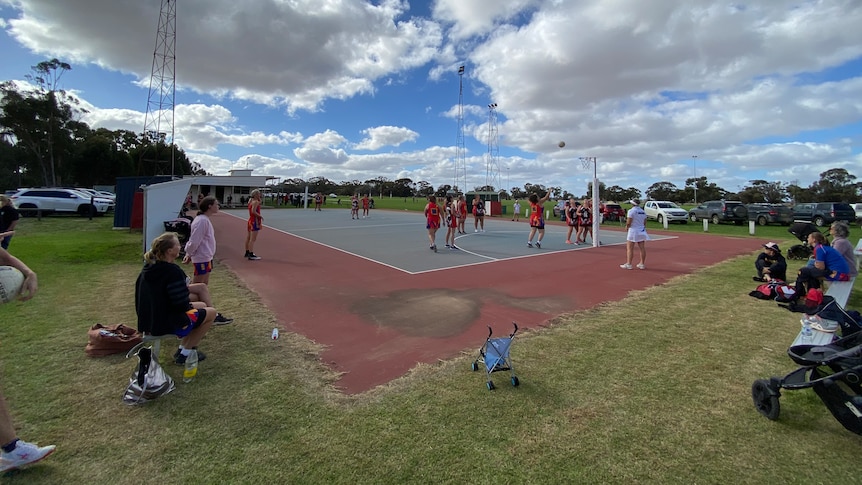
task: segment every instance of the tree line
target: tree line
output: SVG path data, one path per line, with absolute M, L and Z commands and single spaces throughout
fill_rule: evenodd
M 25 88 L 9 80 L 0 83 L 0 188 L 17 188 L 36 186 L 76 186 L 115 185 L 117 177 L 163 175 L 208 175 L 199 164 L 190 161 L 181 148 L 172 143 L 165 143 L 165 137 L 123 130 L 94 129 L 80 120 L 85 111 L 77 98 L 60 88 L 60 80 L 72 67 L 56 58 L 36 64 L 25 77 L 31 84 Z M 638 188 L 599 183 L 599 198 L 608 201 L 623 201 L 635 198 L 646 198 L 686 203 L 718 199 L 733 199 L 745 202 L 777 202 L 859 201 L 862 186 L 848 170 L 835 168 L 819 174 L 821 179 L 807 187 L 755 179 L 737 193 L 723 189 L 703 176 L 687 179 L 682 189 L 667 181 L 653 183 L 643 194 Z M 335 182 L 323 177 L 313 177 L 307 180 L 291 177 L 270 188 L 285 193 L 310 191 L 346 196 L 361 193 L 402 198 L 436 196 L 465 192 L 459 187 L 447 183 L 435 187 L 428 181 L 414 181 L 408 178 L 393 180 L 380 176 L 371 179 Z M 542 197 L 549 190 L 554 198 L 589 198 L 592 192 L 591 182 L 583 194 L 576 194 L 563 187 L 526 183 L 522 187 L 498 188 L 491 186 L 475 186 L 472 191 L 498 194 L 502 197 L 523 199 L 534 193 Z
M 117 177 L 172 174 L 179 176 L 205 174 L 199 165 L 189 161 L 183 150 L 173 144 L 166 144 L 163 137 L 151 137 L 125 130 L 94 129 L 79 119 L 85 112 L 77 98 L 59 87 L 61 78 L 72 67 L 67 63 L 53 59 L 38 63 L 26 77 L 31 86 L 21 86 L 11 81 L 0 82 L 0 173 L 0 187 L 8 188 L 38 186 L 75 186 L 114 185 Z

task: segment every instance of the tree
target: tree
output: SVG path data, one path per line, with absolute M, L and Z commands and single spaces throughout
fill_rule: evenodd
M 64 73 L 72 69 L 70 65 L 55 58 L 32 67 L 32 72 L 25 77 L 35 86 L 30 90 L 21 90 L 11 81 L 0 83 L 0 124 L 4 134 L 13 136 L 17 144 L 21 144 L 27 151 L 26 169 L 39 171 L 43 184 L 55 186 L 62 183 L 64 172 L 64 159 L 71 153 L 73 144 L 73 130 L 81 128 L 81 124 L 73 118 L 83 111 L 73 106 L 78 104 L 78 100 L 59 88 L 59 82 Z
M 820 180 L 811 185 L 810 189 L 815 195 L 815 200 L 821 202 L 855 202 L 859 194 L 859 187 L 855 182 L 856 176 L 849 174 L 847 170 L 842 168 L 834 168 L 820 173 Z
M 781 182 L 768 182 L 764 180 L 751 180 L 751 185 L 743 188 L 738 195 L 739 200 L 745 203 L 760 203 L 764 202 L 771 203 L 782 203 L 786 198 L 787 191 Z
M 679 202 L 680 190 L 673 183 L 665 181 L 653 183 L 645 192 L 647 197 L 652 200 L 663 200 Z

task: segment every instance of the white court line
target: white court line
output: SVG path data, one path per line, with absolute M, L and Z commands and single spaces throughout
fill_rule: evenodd
M 340 248 L 294 234 L 281 229 L 270 226 L 264 225 L 264 226 L 271 230 L 295 237 L 299 239 L 313 243 L 330 249 L 362 259 L 374 263 L 409 274 L 416 274 L 402 268 L 391 265 L 384 262 L 369 258 L 365 256 L 347 251 Z M 247 218 L 225 212 L 225 214 L 244 220 Z
M 411 271 L 374 259 L 336 247 L 277 228 L 263 224 L 269 229 L 349 255 L 374 263 L 411 275 L 424 274 L 466 267 L 482 265 L 497 262 L 536 257 L 580 250 L 585 250 L 593 248 L 592 244 L 581 248 L 575 247 L 550 251 L 537 248 L 537 253 L 503 258 L 495 258 L 459 248 L 458 251 L 489 260 L 472 263 L 458 264 L 426 270 L 416 271 Z M 481 233 L 468 233 L 456 237 L 456 240 L 468 236 L 474 236 L 481 237 Z M 608 247 L 620 245 L 625 245 L 626 241 L 622 241 L 617 243 L 603 244 L 599 247 Z M 496 231 L 492 234 L 503 234 L 521 233 L 525 231 Z M 230 216 L 247 221 L 247 217 L 237 215 L 227 212 L 221 212 Z M 666 239 L 675 239 L 679 236 L 663 236 L 659 239 L 652 239 L 656 242 Z M 405 224 L 381 225 L 375 227 L 381 227 L 406 225 L 415 226 L 415 223 Z M 322 228 L 319 230 L 338 229 L 344 229 L 339 227 L 332 228 Z M 561 234 L 564 231 L 547 231 Z M 360 227 L 373 227 L 371 226 L 356 226 Z

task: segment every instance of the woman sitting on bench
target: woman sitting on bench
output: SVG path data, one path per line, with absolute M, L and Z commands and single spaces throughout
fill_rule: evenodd
M 829 281 L 849 281 L 849 269 L 846 260 L 841 254 L 828 244 L 824 235 L 818 231 L 808 235 L 808 243 L 813 249 L 813 263 L 801 268 L 798 273 L 795 286 L 797 298 L 805 295 L 808 289 L 815 289 L 821 287 L 820 279 L 825 279 Z
M 144 256 L 145 264 L 136 282 L 135 305 L 138 318 L 138 330 L 143 333 L 158 336 L 173 334 L 182 339 L 179 348 L 174 355 L 174 362 L 183 366 L 187 357 L 211 327 L 217 313 L 215 309 L 199 302 L 194 305 L 190 301 L 185 272 L 175 263 L 180 251 L 180 244 L 176 234 L 168 232 L 161 235 L 154 239 L 150 250 Z M 198 350 L 198 360 L 202 361 L 207 357 Z

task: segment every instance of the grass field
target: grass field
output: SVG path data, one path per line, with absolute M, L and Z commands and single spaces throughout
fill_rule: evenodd
M 10 249 L 40 274 L 40 292 L 33 301 L 0 306 L 0 380 L 22 438 L 59 447 L 43 464 L 0 478 L 1 483 L 71 484 L 110 483 L 543 483 L 858 483 L 858 454 L 862 438 L 843 429 L 811 390 L 783 393 L 781 418 L 775 423 L 760 416 L 751 404 L 750 387 L 754 379 L 785 374 L 795 367 L 784 352 L 799 330 L 798 317 L 770 302 L 750 298 L 753 253 L 646 290 L 632 292 L 623 301 L 555 319 L 547 328 L 518 336 L 511 352 L 522 386 L 486 391 L 483 375 L 469 371 L 476 349 L 466 349 L 462 357 L 416 368 L 407 376 L 360 396 L 344 396 L 332 388 L 335 377 L 318 359 L 319 347 L 301 336 L 284 332 L 276 342 L 268 338 L 275 319 L 235 277 L 220 268 L 210 282 L 217 308 L 236 319 L 234 324 L 213 329 L 201 345 L 210 355 L 192 384 L 182 384 L 180 368 L 168 362 L 166 369 L 177 381 L 177 391 L 143 407 L 127 407 L 120 399 L 136 362 L 117 355 L 96 360 L 85 356 L 86 331 L 94 322 L 134 324 L 132 284 L 140 268 L 140 234 L 110 230 L 111 219 L 50 218 L 23 221 Z M 856 285 L 849 307 L 862 307 L 862 293 Z M 779 242 L 790 243 L 785 227 L 771 229 Z M 719 226 L 746 235 L 748 227 Z

